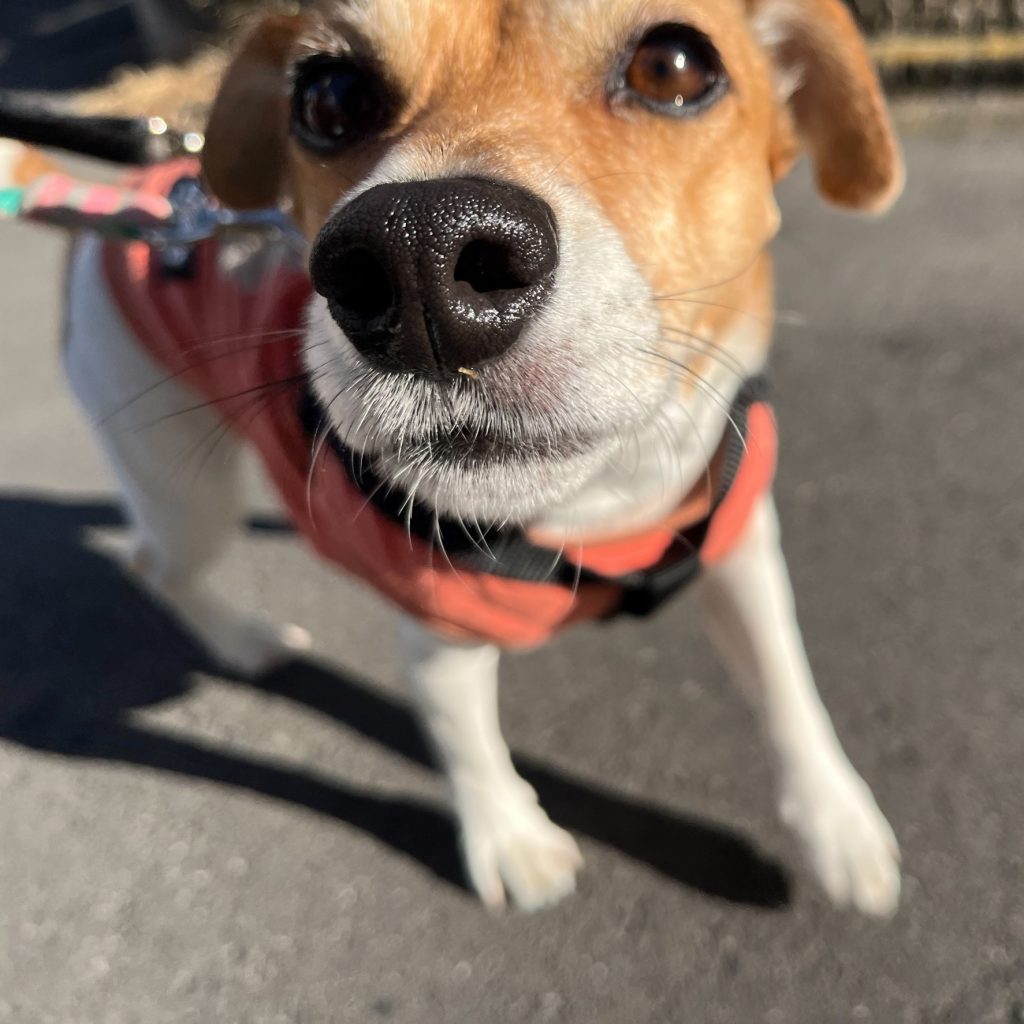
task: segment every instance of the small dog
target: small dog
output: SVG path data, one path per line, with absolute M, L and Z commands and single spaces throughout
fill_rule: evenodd
M 247 209 L 283 203 L 312 245 L 309 267 L 269 259 L 273 244 L 205 246 L 172 274 L 147 247 L 79 242 L 70 266 L 67 362 L 72 388 L 96 425 L 136 531 L 129 567 L 224 664 L 257 673 L 309 645 L 305 631 L 239 616 L 204 588 L 202 577 L 242 514 L 232 458 L 186 482 L 172 469 L 225 424 L 256 446 L 300 529 L 322 554 L 367 580 L 402 609 L 401 640 L 416 703 L 451 785 L 468 879 L 485 904 L 540 908 L 569 894 L 582 861 L 574 839 L 550 821 L 514 768 L 497 723 L 498 650 L 535 645 L 578 619 L 649 610 L 692 580 L 715 644 L 759 711 L 778 764 L 782 818 L 797 831 L 830 898 L 876 916 L 894 912 L 899 896 L 898 844 L 869 791 L 846 758 L 817 696 L 799 632 L 772 499 L 775 427 L 758 380 L 768 352 L 773 299 L 769 246 L 780 225 L 772 188 L 806 148 L 822 195 L 842 207 L 879 212 L 901 191 L 902 165 L 878 84 L 850 15 L 836 0 L 351 0 L 266 18 L 245 38 L 225 73 L 210 118 L 201 173 L 224 204 Z M 182 168 L 160 168 L 143 187 L 166 190 Z M 118 414 L 145 406 L 145 427 L 123 429 Z

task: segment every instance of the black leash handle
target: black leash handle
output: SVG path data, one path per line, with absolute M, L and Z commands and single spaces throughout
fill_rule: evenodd
M 0 138 L 13 139 L 29 145 L 50 147 L 116 164 L 142 166 L 158 163 L 180 155 L 200 152 L 203 139 L 196 132 L 185 136 L 171 129 L 160 119 L 78 116 L 55 107 L 48 101 L 37 95 L 0 90 Z

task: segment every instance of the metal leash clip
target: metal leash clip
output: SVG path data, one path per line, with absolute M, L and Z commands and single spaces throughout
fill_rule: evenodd
M 152 246 L 161 250 L 164 265 L 172 270 L 177 266 L 185 266 L 192 250 L 197 244 L 228 232 L 243 231 L 265 232 L 278 235 L 297 253 L 305 255 L 309 244 L 286 212 L 277 207 L 248 210 L 236 210 L 221 206 L 206 191 L 196 177 L 184 177 L 173 186 L 167 198 L 172 212 L 165 224 L 149 234 L 147 240 Z

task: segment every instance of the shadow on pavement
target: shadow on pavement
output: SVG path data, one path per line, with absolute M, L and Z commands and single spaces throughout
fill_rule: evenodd
M 148 730 L 131 712 L 181 697 L 189 690 L 188 673 L 215 668 L 169 617 L 110 562 L 84 544 L 85 529 L 120 525 L 120 513 L 110 503 L 60 503 L 32 495 L 0 497 L 0 739 L 70 757 L 113 761 L 216 782 L 303 807 L 350 824 L 415 859 L 448 883 L 461 886 L 454 827 L 448 816 L 417 800 L 390 799 L 200 743 Z M 790 903 L 787 875 L 743 837 L 722 826 L 679 815 L 554 770 L 526 757 L 516 760 L 556 822 L 616 848 L 689 887 L 720 899 L 762 907 L 780 907 Z M 250 683 L 253 687 L 324 712 L 409 761 L 429 766 L 429 755 L 410 709 L 363 681 L 304 661 Z M 253 529 L 281 530 L 281 523 L 264 520 L 250 524 Z

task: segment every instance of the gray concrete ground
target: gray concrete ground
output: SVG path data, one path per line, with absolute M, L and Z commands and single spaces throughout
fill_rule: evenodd
M 869 225 L 823 211 L 802 175 L 782 190 L 787 225 L 778 246 L 784 317 L 774 364 L 784 448 L 778 493 L 808 646 L 839 732 L 897 830 L 906 856 L 905 902 L 894 922 L 875 924 L 827 906 L 773 814 L 769 770 L 751 718 L 699 636 L 685 599 L 650 623 L 585 629 L 505 667 L 503 710 L 508 735 L 553 816 L 578 835 L 589 863 L 576 898 L 545 915 L 488 917 L 461 887 L 445 802 L 402 697 L 388 616 L 377 601 L 313 561 L 271 515 L 259 514 L 217 577 L 242 605 L 310 626 L 318 641 L 310 660 L 252 685 L 216 674 L 181 633 L 94 549 L 98 535 L 120 532 L 107 478 L 61 384 L 56 343 L 62 247 L 57 237 L 5 224 L 0 241 L 0 1022 L 95 1024 L 559 1021 L 568 1024 L 833 1024 L 1020 1024 L 1024 1019 L 1024 810 L 1021 665 L 1024 660 L 1024 405 L 1021 121 L 1000 133 L 964 119 L 953 132 L 921 120 L 909 144 L 910 190 L 891 218 Z

